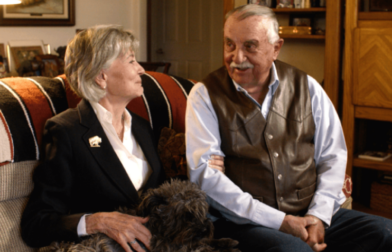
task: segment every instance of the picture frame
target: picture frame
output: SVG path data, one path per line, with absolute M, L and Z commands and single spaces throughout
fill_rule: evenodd
M 294 8 L 294 0 L 277 0 L 276 3 L 277 4 L 276 8 Z
M 314 16 L 307 14 L 298 14 L 294 15 L 291 15 L 289 21 L 289 25 L 292 26 L 302 26 L 313 27 L 315 23 Z
M 35 58 L 38 62 L 42 62 L 42 64 L 40 68 L 41 76 L 54 77 L 58 76 L 58 75 L 63 73 L 63 69 L 61 69 L 61 63 L 56 55 L 40 55 L 35 57 Z
M 270 7 L 268 8 L 273 8 L 272 3 L 274 1 L 270 0 L 248 0 L 248 4 L 257 4 L 263 6 Z
M 47 0 L 39 3 L 35 0 L 36 3 L 24 6 L 20 4 L 18 5 L 8 5 L 0 6 L 0 26 L 75 26 L 75 0 Z
M 0 78 L 2 78 L 7 77 L 9 72 L 10 72 L 9 70 L 8 59 L 5 57 L 0 57 L 0 59 L 3 59 L 0 62 Z
M 294 17 L 292 20 L 292 24 L 290 25 L 295 26 L 305 26 L 310 27 L 312 26 L 312 22 L 311 18 L 299 17 Z
M 9 68 L 12 72 L 13 71 L 19 68 L 23 61 L 28 60 L 32 60 L 37 55 L 42 54 L 46 54 L 47 52 L 45 49 L 43 42 L 40 40 L 26 40 L 24 41 L 9 41 L 8 44 L 7 56 L 8 58 Z
M 4 58 L 6 56 L 5 47 L 3 43 L 0 43 L 0 56 L 2 56 Z
M 15 69 L 18 69 L 24 61 L 29 60 L 29 61 L 34 60 L 35 56 L 43 54 L 43 51 L 41 47 L 37 46 L 30 46 L 28 47 L 11 47 L 11 53 L 15 64 Z

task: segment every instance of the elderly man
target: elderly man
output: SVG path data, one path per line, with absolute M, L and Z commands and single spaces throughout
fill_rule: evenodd
M 220 214 L 215 223 L 215 234 L 217 238 L 230 237 L 240 242 L 239 249 L 245 251 L 392 251 L 391 221 L 386 219 L 340 208 L 345 199 L 342 189 L 346 165 L 346 148 L 340 121 L 333 106 L 322 88 L 314 79 L 298 69 L 277 60 L 283 41 L 277 33 L 278 24 L 273 12 L 268 8 L 256 5 L 244 5 L 228 13 L 224 27 L 224 52 L 225 66 L 210 74 L 193 88 L 188 99 L 186 122 L 187 157 L 190 179 L 206 191 L 210 205 Z M 225 156 L 224 163 L 226 168 L 223 173 L 213 168 L 222 163 L 212 159 L 212 155 Z

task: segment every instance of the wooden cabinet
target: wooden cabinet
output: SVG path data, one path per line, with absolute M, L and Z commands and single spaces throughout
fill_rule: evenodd
M 359 159 L 358 153 L 371 149 L 386 150 L 386 140 L 392 129 L 392 74 L 391 70 L 392 62 L 392 27 L 392 12 L 360 12 L 360 0 L 347 0 L 346 4 L 344 72 L 344 86 L 342 123 L 348 150 L 347 174 L 353 177 L 354 190 L 353 194 L 354 208 L 385 216 L 391 218 L 390 214 L 379 212 L 374 212 L 369 208 L 370 196 L 370 184 L 376 179 L 378 171 L 392 171 L 392 158 L 382 162 Z

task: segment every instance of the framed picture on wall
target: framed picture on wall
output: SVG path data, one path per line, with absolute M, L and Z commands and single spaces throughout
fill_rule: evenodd
M 36 0 L 32 1 L 24 1 L 20 4 L 14 5 L 8 5 L 0 6 L 0 26 L 71 26 L 75 25 L 75 0 Z

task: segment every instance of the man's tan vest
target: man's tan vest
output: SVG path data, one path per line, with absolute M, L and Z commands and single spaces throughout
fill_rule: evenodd
M 289 65 L 279 61 L 274 61 L 277 71 L 280 83 L 273 97 L 267 120 L 262 115 L 260 110 L 245 94 L 237 91 L 224 66 L 207 76 L 203 81 L 208 90 L 212 104 L 218 117 L 221 141 L 221 148 L 225 155 L 226 175 L 244 191 L 250 193 L 253 197 L 270 206 L 280 210 L 288 214 L 301 215 L 306 212 L 316 188 L 316 172 L 314 160 L 314 144 L 313 140 L 315 129 L 307 78 L 305 73 Z

